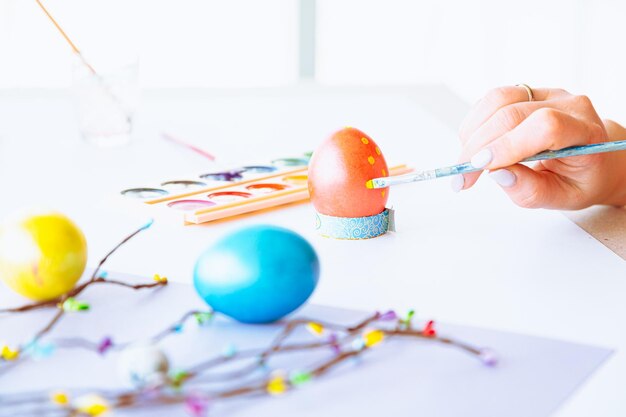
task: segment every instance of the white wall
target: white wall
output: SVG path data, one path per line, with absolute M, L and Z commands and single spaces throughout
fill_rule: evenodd
M 109 63 L 121 63 L 133 54 L 140 59 L 140 83 L 147 88 L 172 87 L 275 85 L 295 82 L 297 74 L 297 1 L 290 0 L 42 0 L 49 10 L 83 52 L 100 72 L 105 72 Z M 33 0 L 0 0 L 0 87 L 64 87 L 70 84 L 72 56 L 71 50 Z
M 490 87 L 524 82 L 532 86 L 557 86 L 590 95 L 602 113 L 626 121 L 626 106 L 620 97 L 625 94 L 626 55 L 623 50 L 626 39 L 626 3 L 615 0 L 528 0 L 522 1 L 484 0 L 465 1 L 457 0 L 420 1 L 402 0 L 318 0 L 319 13 L 318 28 L 318 79 L 331 83 L 405 83 L 425 81 L 439 81 L 447 84 L 472 103 Z
M 620 98 L 626 91 L 622 78 L 626 71 L 626 57 L 622 45 L 626 38 L 626 2 L 615 0 L 527 0 L 523 2 L 500 0 L 317 0 L 317 81 L 330 84 L 390 84 L 443 82 L 471 102 L 493 86 L 524 82 L 534 86 L 557 86 L 590 95 L 603 115 L 626 121 L 626 107 Z M 289 84 L 298 80 L 298 0 L 45 0 L 50 9 L 80 46 L 101 68 L 132 52 L 140 57 L 140 83 L 145 87 L 267 86 Z M 0 0 L 0 87 L 66 87 L 70 81 L 71 52 L 32 0 Z

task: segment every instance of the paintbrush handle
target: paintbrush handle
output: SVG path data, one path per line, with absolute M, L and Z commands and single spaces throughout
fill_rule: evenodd
M 413 182 L 428 180 L 443 177 L 480 171 L 484 168 L 476 168 L 469 162 L 461 164 L 397 176 L 384 177 L 371 180 L 372 188 L 385 188 L 389 186 Z M 548 150 L 525 159 L 520 162 L 528 162 L 568 157 L 626 150 L 626 140 L 620 141 L 606 142 L 580 146 L 574 146 L 558 150 Z

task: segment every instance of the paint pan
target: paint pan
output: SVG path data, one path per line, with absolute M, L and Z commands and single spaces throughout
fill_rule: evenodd
M 198 188 L 205 187 L 206 183 L 200 181 L 188 180 L 172 180 L 174 181 L 169 181 L 161 183 L 164 188 L 171 191 L 181 191 Z
M 221 172 L 211 173 L 200 175 L 200 178 L 216 181 L 226 181 L 230 182 L 242 179 L 242 175 L 243 171 L 241 170 L 233 170 L 231 171 L 227 171 Z
M 245 174 L 264 174 L 273 172 L 277 170 L 277 168 L 273 166 L 267 166 L 259 165 L 257 166 L 245 166 L 244 165 L 243 170 Z
M 279 158 L 281 159 L 276 159 L 271 161 L 271 162 L 274 166 L 281 167 L 307 166 L 309 161 L 307 159 L 301 158 Z
M 167 206 L 173 209 L 183 211 L 193 211 L 213 206 L 217 203 L 206 200 L 193 200 L 179 200 L 168 203 Z
M 290 187 L 284 184 L 268 183 L 260 183 L 256 184 L 249 185 L 245 188 L 253 192 L 266 194 L 282 190 L 289 188 Z
M 208 195 L 208 196 L 212 201 L 221 203 L 224 202 L 230 202 L 242 200 L 249 198 L 253 195 L 247 192 L 233 191 L 224 191 L 220 192 L 216 192 Z
M 289 184 L 298 185 L 304 185 L 308 183 L 308 175 L 291 175 L 282 178 L 282 181 Z
M 134 188 L 130 189 L 122 190 L 121 194 L 127 197 L 135 198 L 140 199 L 149 199 L 161 197 L 170 194 L 166 190 L 155 188 Z

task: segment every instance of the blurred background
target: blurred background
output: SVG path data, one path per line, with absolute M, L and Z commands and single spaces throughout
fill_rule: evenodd
M 622 40 L 626 38 L 626 3 L 615 0 L 528 0 L 524 1 L 480 0 L 471 1 L 369 0 L 47 0 L 45 4 L 95 66 L 104 71 L 106 66 L 124 60 L 138 60 L 140 86 L 145 89 L 210 87 L 215 88 L 284 86 L 304 81 L 336 85 L 395 85 L 443 83 L 471 104 L 492 87 L 523 82 L 533 86 L 556 86 L 591 97 L 602 116 L 626 122 L 626 107 L 621 102 L 626 71 L 626 56 L 621 49 Z M 33 0 L 0 0 L 0 96 L 8 89 L 39 88 L 65 88 L 71 84 L 72 53 Z

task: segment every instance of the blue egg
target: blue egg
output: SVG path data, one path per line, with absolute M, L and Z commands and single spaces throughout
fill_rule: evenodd
M 301 236 L 287 229 L 274 226 L 263 225 L 248 227 L 228 235 L 209 248 L 199 257 L 194 270 L 194 284 L 198 293 L 212 309 L 245 323 L 266 323 L 278 320 L 300 307 L 312 294 L 317 284 L 319 275 L 319 261 L 313 247 Z

